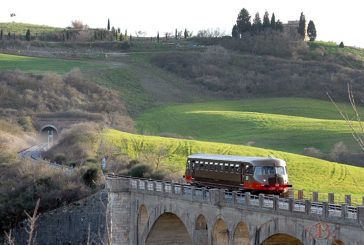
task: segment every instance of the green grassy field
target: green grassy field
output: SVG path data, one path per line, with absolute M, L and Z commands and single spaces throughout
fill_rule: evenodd
M 48 32 L 59 31 L 63 30 L 64 28 L 53 27 L 42 25 L 38 25 L 25 23 L 9 22 L 3 22 L 5 23 L 0 23 L 0 30 L 3 30 L 3 35 L 7 35 L 8 32 L 14 33 L 18 35 L 25 35 L 26 31 L 29 29 L 32 35 L 36 33 Z
M 318 191 L 324 193 L 333 192 L 339 194 L 344 194 L 363 195 L 364 191 L 364 168 L 355 167 L 289 153 L 239 145 L 205 142 L 190 140 L 167 138 L 152 136 L 135 135 L 114 130 L 108 130 L 106 133 L 107 139 L 114 145 L 118 147 L 121 152 L 135 158 L 144 151 L 155 151 L 160 147 L 164 147 L 165 150 L 169 152 L 168 157 L 165 162 L 164 168 L 169 169 L 182 177 L 185 167 L 186 157 L 190 154 L 194 154 L 199 152 L 213 154 L 245 155 L 248 156 L 261 156 L 266 157 L 269 155 L 273 155 L 278 158 L 283 159 L 287 162 L 287 166 L 290 182 L 296 190 L 301 188 L 305 191 Z
M 348 127 L 332 104 L 324 101 L 309 99 L 287 98 L 273 98 L 269 99 L 241 100 L 237 101 L 224 101 L 190 104 L 157 108 L 148 111 L 137 118 L 137 128 L 139 133 L 148 133 L 156 135 L 163 133 L 175 133 L 182 136 L 191 136 L 199 140 L 215 142 L 238 144 L 246 144 L 254 142 L 253 146 L 296 153 L 302 153 L 305 147 L 314 147 L 324 152 L 329 152 L 335 143 L 342 141 L 352 150 L 360 150 L 352 137 Z M 354 116 L 350 111 L 350 106 L 340 104 L 344 111 L 348 111 L 350 116 Z M 360 107 L 360 114 L 364 115 L 364 109 Z
M 19 70 L 29 72 L 38 73 L 42 73 L 50 71 L 51 72 L 56 72 L 61 74 L 69 72 L 73 68 L 77 67 L 81 69 L 91 69 L 95 68 L 104 67 L 105 65 L 98 63 L 85 61 L 71 60 L 58 59 L 46 58 L 38 58 L 34 57 L 20 56 L 4 54 L 0 54 L 0 70 L 4 71 L 5 70 Z

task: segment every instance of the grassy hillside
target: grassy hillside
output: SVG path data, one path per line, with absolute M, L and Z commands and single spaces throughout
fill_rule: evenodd
M 109 130 L 106 134 L 108 140 L 114 145 L 118 147 L 120 152 L 128 155 L 133 158 L 137 158 L 143 151 L 159 151 L 161 146 L 169 153 L 167 158 L 163 167 L 172 171 L 181 176 L 184 173 L 186 157 L 190 154 L 201 152 L 205 153 L 256 156 L 264 156 L 273 155 L 286 161 L 290 180 L 295 189 L 302 189 L 306 191 L 317 191 L 325 193 L 332 192 L 339 194 L 347 194 L 362 195 L 364 192 L 364 169 L 335 163 L 294 154 L 246 146 L 227 144 L 223 144 L 191 140 L 187 140 L 129 134 L 114 130 Z
M 352 149 L 359 150 L 345 122 L 340 117 L 334 106 L 329 102 L 310 99 L 279 98 L 264 99 L 229 101 L 222 101 L 172 106 L 153 109 L 137 117 L 137 131 L 155 134 L 166 133 L 175 133 L 182 136 L 191 136 L 199 140 L 238 144 L 253 144 L 254 146 L 296 153 L 301 153 L 307 147 L 314 147 L 328 153 L 333 146 L 341 140 Z M 341 105 L 344 110 L 352 114 L 348 105 Z M 364 108 L 360 108 L 360 113 L 364 116 Z
M 26 31 L 29 29 L 32 34 L 46 32 L 60 31 L 64 29 L 65 28 L 52 27 L 44 25 L 40 25 L 24 23 L 10 22 L 6 22 L 4 23 L 0 23 L 0 30 L 3 30 L 4 35 L 7 35 L 8 32 L 14 33 L 18 35 L 25 35 Z
M 106 66 L 104 65 L 92 62 L 73 60 L 56 59 L 44 58 L 31 57 L 12 55 L 4 54 L 0 54 L 0 71 L 9 70 L 19 70 L 28 72 L 39 73 L 43 73 L 48 71 L 55 72 L 62 74 L 69 72 L 73 68 L 77 67 L 81 69 L 89 69 L 102 67 Z

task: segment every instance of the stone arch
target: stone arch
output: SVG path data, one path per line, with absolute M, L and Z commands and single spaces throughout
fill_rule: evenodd
M 139 209 L 137 220 L 137 228 L 138 240 L 138 244 L 141 244 L 141 239 L 143 232 L 145 229 L 148 222 L 149 217 L 148 214 L 147 209 L 145 205 L 141 205 Z
M 54 136 L 55 135 L 58 135 L 58 129 L 53 125 L 52 125 L 48 124 L 50 125 L 45 125 L 41 127 L 40 132 L 41 134 L 48 133 L 48 131 L 51 131 L 49 130 L 53 131 Z
M 207 245 L 208 243 L 208 228 L 206 220 L 204 216 L 205 215 L 200 214 L 197 218 L 195 223 L 194 240 L 196 244 L 203 245 Z
M 247 226 L 243 222 L 239 222 L 236 227 L 234 232 L 233 245 L 248 245 L 249 243 L 249 231 Z
M 154 223 L 146 239 L 145 245 L 171 245 L 175 244 L 182 245 L 191 245 L 192 241 L 186 227 L 179 217 L 172 213 L 167 212 L 159 216 Z
M 330 245 L 346 245 L 340 240 L 337 240 L 333 241 L 334 242 Z
M 303 245 L 303 244 L 300 240 L 293 236 L 283 233 L 278 233 L 267 238 L 267 239 L 263 241 L 261 245 Z
M 214 245 L 228 245 L 229 243 L 229 233 L 226 225 L 224 221 L 220 218 L 216 221 L 216 222 L 214 226 L 212 237 L 213 242 L 211 243 Z

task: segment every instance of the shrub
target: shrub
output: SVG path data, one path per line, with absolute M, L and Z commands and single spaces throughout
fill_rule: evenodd
M 67 160 L 64 154 L 58 154 L 54 159 L 55 163 L 62 165 L 66 163 Z
M 84 182 L 87 186 L 94 187 L 95 187 L 97 181 L 99 177 L 99 170 L 96 168 L 88 168 L 84 174 L 83 174 L 82 178 Z
M 130 170 L 130 175 L 133 177 L 137 177 L 141 178 L 149 176 L 148 175 L 151 171 L 152 170 L 150 166 L 145 164 L 139 164 L 135 166 Z

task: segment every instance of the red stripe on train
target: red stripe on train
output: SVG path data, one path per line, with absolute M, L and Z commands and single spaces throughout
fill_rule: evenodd
M 254 183 L 244 182 L 243 185 L 244 189 L 264 190 L 278 191 L 282 191 L 287 189 L 288 188 L 287 184 L 276 184 L 258 183 Z M 265 187 L 268 185 L 269 185 L 269 187 Z

